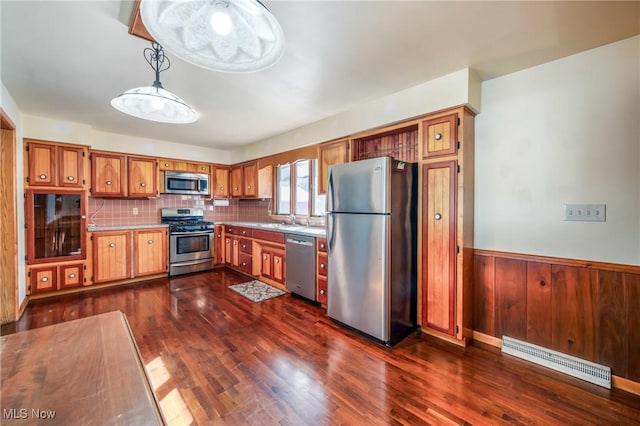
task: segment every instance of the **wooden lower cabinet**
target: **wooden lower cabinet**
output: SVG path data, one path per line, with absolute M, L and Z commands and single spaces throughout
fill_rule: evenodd
M 316 300 L 323 305 L 326 305 L 328 296 L 327 291 L 328 260 L 327 257 L 327 242 L 326 238 L 318 238 L 316 242 L 316 250 L 317 254 L 316 265 L 317 265 L 316 276 L 317 283 L 316 288 L 317 289 Z
M 168 232 L 167 228 L 160 228 L 158 229 L 152 229 L 136 230 L 133 232 L 134 242 L 135 263 L 134 276 L 152 275 L 167 272 L 168 266 L 167 258 L 168 254 L 167 246 Z
M 214 245 L 215 245 L 214 252 L 214 262 L 217 266 L 225 263 L 225 256 L 226 252 L 225 248 L 224 225 L 216 225 L 214 230 L 215 234 L 214 236 L 215 240 Z
M 257 275 L 275 281 L 284 285 L 285 279 L 285 254 L 284 247 L 280 246 L 263 244 L 259 244 L 260 250 L 259 254 L 260 264 L 260 268 Z
M 452 161 L 424 164 L 422 170 L 423 187 L 422 224 L 422 326 L 434 329 L 452 336 L 456 334 L 455 326 L 456 268 L 456 210 L 455 199 L 456 177 L 456 162 Z
M 131 231 L 117 231 L 113 232 L 94 232 L 92 237 L 93 247 L 93 283 L 101 283 L 122 280 L 131 278 Z
M 74 262 L 72 263 L 65 263 L 53 265 L 38 265 L 33 267 L 29 267 L 28 272 L 29 283 L 28 294 L 37 294 L 75 288 L 83 286 L 85 282 L 84 278 L 85 262 Z

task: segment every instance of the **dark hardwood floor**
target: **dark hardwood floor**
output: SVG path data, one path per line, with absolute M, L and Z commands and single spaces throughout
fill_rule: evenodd
M 419 334 L 412 335 L 392 348 L 386 348 L 334 324 L 321 308 L 288 294 L 256 304 L 226 288 L 231 284 L 247 281 L 246 277 L 227 270 L 216 271 L 34 302 L 30 304 L 19 322 L 2 326 L 2 333 L 6 334 L 115 310 L 126 314 L 166 419 L 171 424 L 323 425 L 327 424 L 376 425 L 403 424 L 492 424 L 587 425 L 640 424 L 640 397 L 618 390 L 607 390 L 505 355 L 494 349 L 471 346 L 464 350 Z

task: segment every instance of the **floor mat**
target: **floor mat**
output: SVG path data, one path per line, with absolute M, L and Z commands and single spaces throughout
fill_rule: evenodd
M 253 281 L 229 286 L 229 288 L 254 302 L 259 302 L 285 294 L 286 292 L 264 283 L 258 280 L 253 280 Z

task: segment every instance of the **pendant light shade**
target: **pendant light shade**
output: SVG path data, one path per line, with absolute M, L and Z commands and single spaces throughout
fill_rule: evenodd
M 115 109 L 132 116 L 139 118 L 158 122 L 180 124 L 191 123 L 197 120 L 197 115 L 194 110 L 179 97 L 163 88 L 158 75 L 170 67 L 169 59 L 164 56 L 162 46 L 154 42 L 151 48 L 145 48 L 144 53 L 145 58 L 156 74 L 156 79 L 151 86 L 139 87 L 131 89 L 112 99 L 111 104 Z
M 234 73 L 258 71 L 273 65 L 283 54 L 285 45 L 283 32 L 278 22 L 260 1 L 254 0 L 141 0 L 140 12 L 144 25 L 153 38 L 175 55 L 188 62 L 210 70 Z

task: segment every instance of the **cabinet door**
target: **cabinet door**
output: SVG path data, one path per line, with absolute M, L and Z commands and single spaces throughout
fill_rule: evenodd
M 253 197 L 257 196 L 258 177 L 257 172 L 257 163 L 253 162 L 254 163 L 248 164 L 243 166 L 243 185 L 244 183 L 243 195 L 247 197 Z
M 317 271 L 318 275 L 325 276 L 326 278 L 327 274 L 327 264 L 328 266 L 327 258 L 327 254 L 325 253 L 318 253 L 318 267 Z
M 60 289 L 69 288 L 73 288 L 82 286 L 84 279 L 84 266 L 83 262 L 78 264 L 64 265 L 59 266 L 60 276 Z
M 139 276 L 163 273 L 167 271 L 167 238 L 165 229 L 149 229 L 145 230 L 138 230 L 134 231 L 134 242 L 135 276 Z
M 281 283 L 284 283 L 285 279 L 285 260 L 284 251 L 274 250 L 272 253 L 272 258 L 273 262 L 272 267 L 272 279 Z
M 224 259 L 224 263 L 228 265 L 232 265 L 232 257 L 233 253 L 232 246 L 232 239 L 229 237 L 225 237 L 225 244 L 224 251 L 225 249 Z
M 319 275 L 317 277 L 317 298 L 316 296 L 317 301 L 323 305 L 327 305 L 327 278 L 323 276 Z
M 216 167 L 214 171 L 214 197 L 227 198 L 229 197 L 229 168 L 224 168 Z
M 258 178 L 257 176 L 258 184 L 258 194 L 257 194 L 259 198 L 272 198 L 273 186 L 273 166 L 269 165 L 258 170 Z
M 427 158 L 455 154 L 457 146 L 457 125 L 458 117 L 456 113 L 423 121 L 422 149 L 423 154 L 423 158 Z
M 243 190 L 243 168 L 240 166 L 231 168 L 230 178 L 231 180 L 231 196 L 236 197 L 241 197 L 243 193 L 242 188 Z
M 232 245 L 231 250 L 231 265 L 236 268 L 240 267 L 239 266 L 240 250 L 240 246 L 239 241 L 237 238 L 233 238 L 231 242 Z
M 272 278 L 272 265 L 273 259 L 271 251 L 267 249 L 263 248 L 261 254 L 261 262 L 260 275 L 268 278 Z
M 196 167 L 194 171 L 198 173 L 209 174 L 210 170 L 210 166 L 207 164 L 198 163 L 193 165 Z
M 223 233 L 224 225 L 215 225 L 215 251 L 214 256 L 215 260 L 215 264 L 221 264 L 225 263 L 225 240 L 223 237 Z
M 343 140 L 341 141 L 333 142 L 320 145 L 318 155 L 320 165 L 319 174 L 319 193 L 326 193 L 327 189 L 328 169 L 329 165 L 341 164 L 349 161 L 348 155 L 349 151 L 349 147 L 348 140 Z
M 131 234 L 129 230 L 125 232 L 93 232 L 93 260 L 94 282 L 97 283 L 127 279 L 131 277 L 130 268 L 131 264 L 130 253 L 131 253 L 130 244 Z
M 125 175 L 125 157 L 116 155 L 91 153 L 92 172 L 92 188 L 91 193 L 95 196 L 103 196 L 107 197 L 112 196 L 120 197 L 124 196 L 124 187 L 122 181 Z
M 84 148 L 79 148 L 63 146 L 58 147 L 58 165 L 59 171 L 58 182 L 60 187 L 81 188 L 84 186 L 83 165 L 85 152 Z
M 57 266 L 47 266 L 49 267 L 33 268 L 29 270 L 30 280 L 30 293 L 34 294 L 57 290 Z
M 170 170 L 174 170 L 174 163 L 172 160 L 162 159 L 160 160 L 159 161 L 159 170 L 163 171 Z
M 157 195 L 157 190 L 156 186 L 157 178 L 156 161 L 152 159 L 129 157 L 128 160 L 128 196 L 133 197 L 153 197 Z
M 423 316 L 422 325 L 451 335 L 455 335 L 455 266 L 456 260 L 455 215 L 456 161 L 423 165 L 423 194 L 422 217 L 423 228 L 422 243 L 422 292 L 423 296 L 422 307 Z
M 28 174 L 28 181 L 30 186 L 56 186 L 57 182 L 57 178 L 55 169 L 56 153 L 56 145 L 40 144 L 31 142 L 27 144 L 28 154 L 28 164 L 29 169 Z

